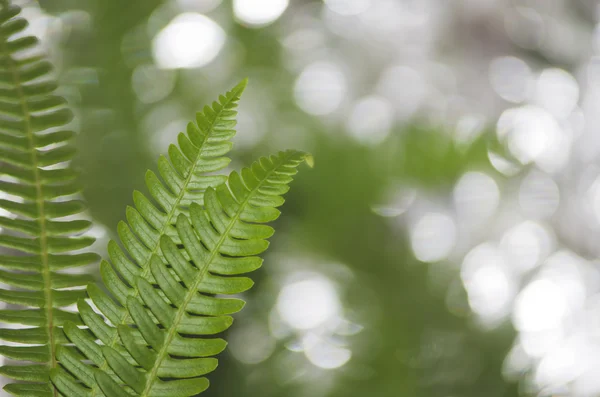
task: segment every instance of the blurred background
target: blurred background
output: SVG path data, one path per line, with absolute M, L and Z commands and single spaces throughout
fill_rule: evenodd
M 199 109 L 247 75 L 251 82 L 241 102 L 232 169 L 263 155 L 288 147 L 311 151 L 316 157 L 315 169 L 302 169 L 289 195 L 263 268 L 254 275 L 258 285 L 245 297 L 250 301 L 228 334 L 230 343 L 206 397 L 379 396 L 383 397 L 532 396 L 600 396 L 600 158 L 600 3 L 592 0 L 38 0 L 18 1 L 57 67 L 61 90 L 75 109 L 83 181 L 101 251 L 113 236 L 135 189 L 143 189 L 143 176 Z

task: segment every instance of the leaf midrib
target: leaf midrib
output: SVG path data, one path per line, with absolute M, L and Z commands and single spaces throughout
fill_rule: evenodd
M 172 324 L 168 330 L 161 348 L 158 354 L 153 367 L 146 379 L 146 387 L 139 397 L 148 397 L 154 383 L 158 377 L 157 374 L 164 359 L 168 353 L 168 348 L 172 340 L 177 332 L 177 328 L 186 311 L 187 307 L 191 300 L 198 292 L 198 288 L 200 284 L 204 279 L 212 262 L 218 254 L 221 246 L 238 220 L 256 191 L 264 184 L 272 173 L 285 163 L 288 157 L 284 155 L 279 161 L 259 182 L 255 188 L 250 191 L 244 201 L 240 204 L 239 208 L 234 217 L 232 217 L 227 227 L 212 250 L 208 259 L 200 270 L 198 277 L 189 287 L 183 302 L 178 308 Z
M 55 337 L 54 333 L 52 292 L 51 283 L 51 274 L 49 265 L 45 213 L 45 203 L 38 164 L 37 153 L 34 141 L 34 134 L 31 123 L 29 110 L 26 97 L 23 92 L 21 85 L 20 73 L 12 57 L 6 51 L 7 36 L 2 36 L 2 51 L 4 55 L 8 60 L 8 64 L 16 86 L 16 91 L 19 99 L 19 103 L 23 112 L 24 122 L 33 170 L 36 194 L 36 203 L 38 210 L 38 218 L 40 229 L 40 252 L 42 276 L 44 281 L 44 291 L 46 315 L 46 328 L 48 335 L 48 342 L 50 350 L 50 369 L 55 368 L 57 363 L 55 357 Z M 52 387 L 53 395 L 57 397 L 58 395 L 56 388 Z
M 205 135 L 205 139 L 199 147 L 198 156 L 194 162 L 171 209 L 167 215 L 167 219 L 160 231 L 154 246 L 144 263 L 144 266 L 140 266 L 142 269 L 140 276 L 144 278 L 148 275 L 150 268 L 149 264 L 153 256 L 157 253 L 160 246 L 161 237 L 166 234 L 167 228 L 171 225 L 171 221 L 179 205 L 187 192 L 187 188 L 193 177 L 194 173 L 200 162 L 202 150 L 210 137 L 214 130 L 216 124 L 226 107 L 238 97 L 240 89 L 236 89 L 232 93 L 231 99 L 223 104 L 221 110 L 216 114 L 213 122 L 210 127 L 209 131 Z M 126 308 L 119 325 L 128 324 L 127 320 L 131 318 Z M 108 346 L 114 348 L 120 338 L 117 331 Z M 92 390 L 91 397 L 96 397 L 100 388 L 97 382 Z M 105 358 L 100 368 L 102 371 L 108 369 L 109 365 Z M 139 290 L 134 287 L 133 297 L 136 298 L 139 296 Z

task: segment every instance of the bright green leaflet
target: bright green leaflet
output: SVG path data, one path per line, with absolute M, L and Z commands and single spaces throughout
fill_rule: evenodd
M 58 366 L 54 356 L 56 347 L 67 342 L 62 327 L 65 322 L 81 323 L 78 315 L 63 309 L 86 296 L 84 286 L 94 280 L 90 276 L 64 273 L 64 269 L 91 264 L 99 259 L 97 255 L 90 253 L 69 254 L 87 247 L 95 241 L 88 237 L 73 237 L 89 228 L 90 221 L 72 219 L 85 208 L 81 201 L 72 198 L 80 189 L 75 180 L 77 175 L 67 164 L 75 153 L 69 142 L 74 134 L 63 127 L 73 118 L 64 99 L 53 94 L 57 84 L 48 77 L 52 68 L 43 55 L 31 55 L 38 43 L 37 38 L 23 35 L 27 22 L 19 17 L 20 9 L 0 1 L 0 207 L 3 211 L 0 220 L 3 232 L 0 236 L 0 246 L 7 248 L 0 254 L 0 282 L 10 286 L 10 290 L 0 289 L 0 300 L 16 306 L 12 309 L 0 311 L 0 321 L 7 323 L 21 324 L 21 329 L 0 328 L 0 340 L 20 343 L 14 346 L 0 346 L 0 354 L 16 362 L 0 368 L 0 374 L 24 383 L 11 383 L 4 388 L 8 393 L 18 396 L 58 396 L 49 382 L 49 370 Z

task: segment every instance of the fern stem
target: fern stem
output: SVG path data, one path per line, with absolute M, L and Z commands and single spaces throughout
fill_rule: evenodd
M 262 178 L 256 187 L 252 189 L 245 199 L 240 205 L 234 216 L 231 219 L 224 232 L 219 239 L 206 262 L 202 264 L 199 275 L 190 286 L 183 302 L 178 308 L 172 324 L 168 330 L 162 346 L 158 354 L 152 369 L 148 374 L 144 391 L 140 395 L 140 397 L 149 397 L 153 385 L 157 378 L 157 373 L 161 366 L 162 362 L 168 354 L 168 349 L 170 344 L 175 336 L 179 325 L 186 311 L 187 306 L 198 292 L 198 289 L 208 271 L 213 261 L 219 253 L 220 248 L 239 219 L 253 195 L 265 182 L 287 159 L 287 157 L 282 157 L 277 165 Z
M 23 120 L 29 146 L 31 162 L 33 169 L 34 179 L 36 194 L 36 204 L 38 211 L 38 221 L 40 228 L 40 236 L 39 240 L 40 246 L 41 270 L 44 284 L 44 291 L 46 315 L 46 330 L 48 334 L 48 344 L 50 351 L 50 369 L 55 368 L 57 364 L 55 356 L 55 338 L 54 331 L 52 289 L 51 283 L 50 270 L 48 259 L 47 230 L 45 208 L 45 202 L 38 164 L 37 152 L 35 147 L 34 132 L 31 124 L 30 113 L 26 97 L 22 89 L 20 74 L 19 70 L 13 59 L 5 49 L 7 38 L 3 38 L 2 43 L 2 51 L 8 60 L 9 69 L 14 80 L 19 101 L 23 114 L 24 120 Z M 52 387 L 53 395 L 57 397 L 58 395 L 56 388 Z
M 167 228 L 172 224 L 172 220 L 181 202 L 185 197 L 189 185 L 193 177 L 199 163 L 198 159 L 193 164 L 182 186 L 181 190 L 177 196 L 173 205 L 167 216 L 166 220 L 159 232 L 159 235 L 154 246 L 145 262 L 141 265 L 142 271 L 139 277 L 146 278 L 150 272 L 150 268 L 149 264 L 152 257 L 157 254 L 160 248 L 160 241 L 162 236 L 166 234 Z M 209 130 L 206 134 L 204 140 L 198 149 L 198 157 L 200 157 L 203 148 L 210 136 L 216 123 L 219 119 L 222 112 L 227 109 L 224 103 L 219 113 L 217 113 Z M 127 309 L 119 322 L 114 326 L 130 324 L 132 320 Z M 114 348 L 119 340 L 119 336 L 116 332 L 113 338 L 108 346 Z M 96 384 L 92 390 L 90 397 L 96 397 L 101 388 Z M 108 362 L 105 358 L 99 369 L 104 370 L 109 368 Z M 139 296 L 139 291 L 136 287 L 133 292 L 133 297 L 136 298 Z M 237 97 L 237 93 L 231 97 L 233 101 Z

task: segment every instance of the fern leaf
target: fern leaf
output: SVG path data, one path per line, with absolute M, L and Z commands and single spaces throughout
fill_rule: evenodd
M 253 281 L 240 275 L 257 269 L 263 261 L 257 255 L 268 248 L 267 240 L 273 233 L 273 228 L 263 224 L 277 219 L 280 213 L 277 208 L 284 203 L 282 195 L 286 193 L 299 164 L 305 161 L 311 164 L 311 157 L 299 151 L 286 151 L 274 156 L 264 157 L 239 173 L 231 172 L 226 183 L 206 189 L 203 206 L 192 202 L 188 214 L 179 214 L 175 224 L 177 239 L 164 235 L 160 239 L 160 251 L 151 255 L 149 275 L 144 275 L 140 268 L 128 281 L 123 274 L 132 269 L 121 262 L 111 264 L 104 262 L 105 271 L 114 275 L 104 277 L 108 288 L 117 300 L 124 303 L 133 321 L 131 325 L 121 325 L 115 330 L 102 321 L 88 327 L 102 340 L 101 334 L 119 335 L 122 345 L 98 346 L 77 327 L 72 341 L 92 362 L 101 362 L 103 358 L 108 364 L 109 372 L 90 371 L 103 393 L 108 396 L 140 396 L 189 397 L 208 389 L 209 381 L 202 376 L 216 369 L 217 361 L 211 357 L 225 350 L 226 342 L 220 338 L 208 337 L 224 331 L 232 324 L 231 314 L 240 310 L 245 303 L 239 299 L 218 297 L 239 293 L 252 287 Z M 65 396 L 92 396 L 87 390 L 74 392 L 77 382 L 72 378 L 68 387 L 63 388 L 58 384 L 67 378 L 57 374 L 55 383 Z M 87 375 L 80 378 L 82 384 L 92 381 Z M 112 313 L 103 312 L 109 320 Z
M 0 300 L 19 307 L 15 309 L 0 310 L 0 322 L 16 324 L 18 329 L 0 328 L 0 339 L 16 344 L 0 346 L 0 354 L 19 363 L 0 367 L 0 374 L 21 382 L 6 385 L 5 390 L 11 395 L 48 397 L 58 395 L 49 381 L 50 370 L 57 367 L 55 352 L 58 346 L 68 342 L 61 328 L 66 321 L 78 322 L 78 316 L 64 308 L 85 296 L 84 287 L 93 280 L 89 276 L 64 273 L 64 269 L 91 264 L 99 259 L 97 255 L 86 253 L 73 253 L 91 245 L 94 239 L 86 237 L 73 237 L 84 232 L 90 225 L 89 221 L 58 219 L 78 214 L 86 206 L 71 197 L 79 191 L 75 173 L 68 165 L 75 152 L 69 142 L 74 134 L 63 127 L 73 118 L 64 99 L 53 94 L 56 85 L 49 76 L 51 65 L 41 56 L 22 55 L 36 49 L 37 38 L 22 35 L 28 23 L 19 17 L 20 9 L 2 0 L 0 7 L 0 206 L 5 215 L 0 216 L 0 225 L 4 231 L 0 236 L 0 245 L 8 250 L 0 258 L 0 282 L 12 288 L 0 290 Z
M 138 277 L 146 278 L 151 282 L 155 282 L 151 269 L 151 263 L 157 260 L 167 263 L 160 247 L 163 238 L 168 237 L 176 244 L 181 244 L 175 225 L 178 216 L 189 216 L 190 204 L 195 203 L 202 204 L 205 191 L 226 181 L 226 176 L 210 174 L 227 167 L 230 161 L 225 155 L 231 150 L 231 140 L 234 136 L 238 101 L 248 81 L 244 80 L 210 106 L 206 106 L 196 117 L 196 123 L 189 123 L 186 132 L 178 135 L 178 145 L 171 145 L 168 150 L 169 158 L 161 156 L 158 161 L 159 176 L 148 170 L 145 180 L 152 199 L 148 199 L 140 192 L 134 192 L 134 207 L 128 207 L 125 214 L 129 223 L 121 222 L 118 226 L 118 234 L 124 250 L 114 241 L 109 242 L 108 251 L 112 264 L 103 260 L 101 264 L 101 273 L 104 284 L 113 293 L 111 298 L 101 289 L 94 285 L 88 286 L 88 294 L 94 304 L 114 326 L 131 325 L 134 321 L 126 308 L 129 297 L 143 301 L 135 285 Z M 86 333 L 74 326 L 65 327 L 65 333 L 100 370 L 107 371 L 109 378 L 118 379 L 111 371 L 107 361 L 95 341 L 99 340 L 106 346 L 123 354 L 128 354 L 115 327 L 108 326 L 85 301 L 79 301 L 78 308 L 83 320 L 92 333 Z M 81 364 L 66 357 L 68 350 L 63 348 L 57 356 L 65 369 L 75 375 Z M 90 397 L 103 395 L 94 377 L 89 373 L 79 381 L 89 389 Z M 61 375 L 60 385 L 68 385 L 68 379 Z M 113 391 L 103 393 L 111 396 Z M 56 380 L 55 385 L 63 390 Z

